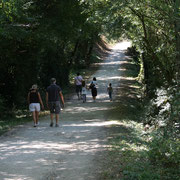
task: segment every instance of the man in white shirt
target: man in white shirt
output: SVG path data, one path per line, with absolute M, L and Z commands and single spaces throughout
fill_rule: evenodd
M 82 91 L 82 83 L 83 79 L 81 75 L 79 74 L 81 73 L 77 73 L 77 77 L 76 75 L 75 80 L 74 82 L 76 86 L 76 91 L 78 98 L 78 100 L 80 100 Z

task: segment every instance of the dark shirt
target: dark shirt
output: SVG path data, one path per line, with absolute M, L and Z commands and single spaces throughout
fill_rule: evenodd
M 39 103 L 38 91 L 37 93 L 37 91 L 35 92 L 30 91 L 30 98 L 29 99 L 30 103 Z
M 107 87 L 108 93 L 112 93 L 113 91 L 112 87 L 110 86 L 108 88 Z
M 60 97 L 59 93 L 61 92 L 61 89 L 58 85 L 54 84 L 50 84 L 52 85 L 48 86 L 46 91 L 48 94 L 48 102 L 51 102 L 60 101 Z

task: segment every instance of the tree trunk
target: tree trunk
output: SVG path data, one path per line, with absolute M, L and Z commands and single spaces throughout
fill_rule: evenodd
M 74 49 L 74 51 L 73 51 L 69 62 L 68 65 L 71 66 L 76 57 L 76 53 L 78 49 L 80 40 L 78 39 L 76 42 Z
M 179 0 L 176 0 L 174 5 L 175 7 L 175 30 L 176 46 L 176 73 L 177 73 L 176 75 L 178 85 L 180 81 L 180 18 L 179 14 L 180 2 Z
M 142 53 L 142 60 L 144 73 L 144 77 L 145 89 L 144 94 L 145 92 L 145 96 L 148 94 L 149 90 L 149 72 L 148 63 L 146 62 L 145 53 Z
M 86 57 L 86 65 L 88 66 L 90 63 L 90 58 L 92 53 L 93 47 L 93 43 L 91 43 L 88 49 L 88 51 Z

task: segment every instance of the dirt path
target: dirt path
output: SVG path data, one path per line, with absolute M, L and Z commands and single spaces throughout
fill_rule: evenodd
M 98 97 L 96 102 L 94 104 L 89 91 L 87 98 L 87 104 L 77 100 L 76 95 L 68 102 L 66 102 L 66 107 L 61 115 L 60 126 L 59 128 L 49 127 L 49 116 L 41 119 L 39 127 L 33 128 L 31 123 L 22 126 L 10 132 L 10 135 L 5 137 L 1 137 L 0 144 L 0 180 L 20 180 L 24 179 L 29 180 L 53 180 L 57 179 L 68 180 L 97 180 L 98 174 L 100 172 L 99 165 L 101 159 L 107 146 L 107 138 L 106 127 L 119 122 L 113 121 L 108 121 L 104 114 L 108 111 L 111 111 L 112 106 L 112 102 L 109 101 L 106 91 L 107 85 L 110 81 L 113 85 L 115 93 L 117 91 L 121 81 L 121 73 L 123 69 L 120 68 L 122 61 L 124 61 L 126 57 L 124 56 L 123 49 L 127 48 L 128 43 L 122 43 L 117 45 L 106 60 L 102 62 L 100 69 L 92 76 L 96 76 L 98 83 Z

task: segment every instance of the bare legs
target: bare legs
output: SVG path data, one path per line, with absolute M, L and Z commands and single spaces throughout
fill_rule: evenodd
M 96 100 L 96 96 L 93 96 L 94 103 Z
M 82 96 L 81 92 L 78 92 L 77 95 L 78 96 L 78 100 L 80 100 Z
M 35 111 L 36 117 L 36 124 L 40 123 L 39 122 L 39 112 Z
M 56 127 L 58 127 L 59 118 L 59 114 L 55 114 L 56 122 Z M 54 114 L 52 113 L 50 114 L 51 122 L 50 126 L 53 126 L 53 122 Z
M 80 100 L 80 96 L 78 92 L 77 94 L 78 100 Z
M 34 124 L 34 126 L 35 128 L 38 123 L 39 121 L 39 112 L 37 111 L 33 111 L 32 113 Z
M 79 101 L 82 97 L 82 86 L 80 85 L 76 85 L 76 91 L 78 99 Z

